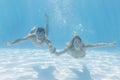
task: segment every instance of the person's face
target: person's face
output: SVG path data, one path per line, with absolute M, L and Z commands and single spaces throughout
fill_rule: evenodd
M 40 40 L 44 39 L 45 35 L 44 31 L 39 32 L 41 31 L 37 31 L 37 36 L 39 40 Z
M 74 48 L 76 49 L 80 49 L 82 45 L 82 43 L 80 39 L 79 38 L 75 38 L 73 44 Z

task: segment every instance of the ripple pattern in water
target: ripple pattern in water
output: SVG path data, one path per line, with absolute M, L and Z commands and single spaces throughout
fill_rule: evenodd
M 82 59 L 75 59 L 68 55 L 56 56 L 54 54 L 50 54 L 48 50 L 27 49 L 26 49 L 0 49 L 0 80 L 82 80 L 120 80 L 120 52 L 116 52 L 98 51 L 88 51 L 86 57 Z

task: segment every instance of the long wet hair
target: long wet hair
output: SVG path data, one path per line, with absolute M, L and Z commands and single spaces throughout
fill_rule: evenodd
M 80 40 L 81 44 L 82 43 L 82 39 L 77 35 L 73 37 L 75 38 L 72 39 L 72 46 L 74 46 L 74 41 L 76 38 Z

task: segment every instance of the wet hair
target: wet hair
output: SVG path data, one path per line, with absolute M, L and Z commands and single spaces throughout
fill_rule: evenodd
M 38 27 L 37 32 L 44 32 L 45 34 L 45 29 L 41 27 Z
M 82 40 L 79 36 L 75 36 L 72 40 L 72 45 L 74 45 L 74 41 L 76 38 L 80 40 L 81 43 L 82 41 Z

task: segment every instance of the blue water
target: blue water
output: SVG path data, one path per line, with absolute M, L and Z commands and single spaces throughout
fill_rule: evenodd
M 113 0 L 115 1 L 107 0 L 99 0 L 101 1 L 93 0 L 18 0 L 0 0 L 0 47 L 7 47 L 3 44 L 8 41 L 9 41 L 22 37 L 27 34 L 32 27 L 35 26 L 45 27 L 45 18 L 44 14 L 48 14 L 49 18 L 49 28 L 50 26 L 49 38 L 52 42 L 57 48 L 62 48 L 65 46 L 66 42 L 70 40 L 72 37 L 74 31 L 77 31 L 85 43 L 92 43 L 109 42 L 116 41 L 118 45 L 117 44 L 116 48 L 119 48 L 119 43 L 120 39 L 119 34 L 120 36 L 120 21 L 120 9 L 119 11 L 120 5 L 119 6 L 120 1 L 118 0 Z M 12 47 L 23 48 L 35 48 L 28 40 L 26 43 L 22 43 L 17 45 L 13 45 Z
M 120 75 L 119 77 L 120 71 L 120 44 L 120 9 L 119 11 L 120 5 L 119 6 L 120 0 L 0 0 L 0 80 L 82 80 L 120 80 Z M 68 41 L 71 40 L 74 31 L 76 31 L 82 39 L 85 44 L 99 43 L 116 41 L 117 45 L 116 46 L 100 48 L 95 48 L 88 50 L 85 58 L 79 59 L 75 59 L 69 55 L 66 54 L 58 57 L 53 54 L 50 54 L 47 47 L 39 48 L 35 46 L 29 41 L 27 41 L 10 46 L 5 46 L 5 43 L 25 36 L 33 26 L 44 27 L 45 29 L 45 14 L 48 14 L 49 18 L 49 33 L 48 37 L 57 49 L 63 49 Z

